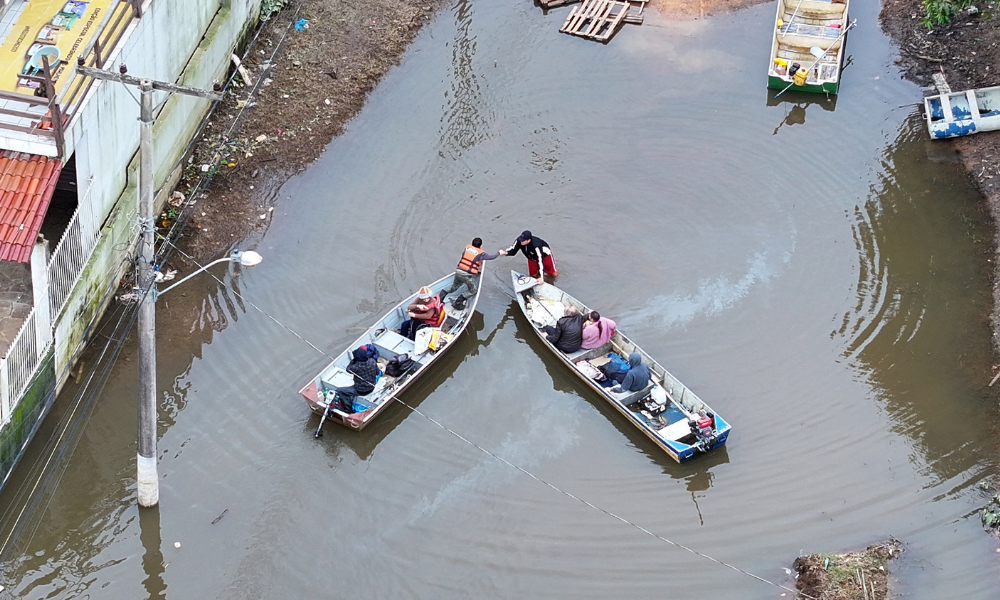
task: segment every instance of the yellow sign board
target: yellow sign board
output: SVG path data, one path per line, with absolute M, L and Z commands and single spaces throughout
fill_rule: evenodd
M 42 80 L 42 56 L 47 56 L 58 89 L 68 79 L 77 56 L 88 43 L 109 9 L 118 0 L 32 0 L 24 4 L 21 14 L 0 46 L 0 90 L 34 95 Z

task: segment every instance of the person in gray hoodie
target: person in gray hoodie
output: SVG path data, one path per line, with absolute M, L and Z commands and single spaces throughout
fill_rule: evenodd
M 617 393 L 641 391 L 650 383 L 650 372 L 649 367 L 642 363 L 640 354 L 634 352 L 629 354 L 629 360 L 630 370 L 626 374 L 621 384 L 612 388 L 611 391 Z

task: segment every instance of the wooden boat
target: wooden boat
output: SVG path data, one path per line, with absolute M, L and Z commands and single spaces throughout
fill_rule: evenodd
M 1000 130 L 1000 86 L 936 95 L 924 98 L 924 114 L 931 138 L 940 139 L 963 136 L 986 131 Z
M 458 291 L 445 298 L 446 317 L 441 327 L 429 327 L 418 330 L 415 341 L 398 334 L 400 326 L 408 317 L 407 306 L 416 299 L 417 292 L 400 302 L 338 356 L 300 391 L 314 413 L 322 415 L 333 398 L 336 387 L 347 387 L 353 384 L 353 376 L 345 371 L 350 362 L 353 350 L 363 345 L 373 344 L 379 352 L 378 362 L 382 373 L 372 394 L 357 397 L 354 408 L 357 412 L 349 414 L 331 406 L 326 419 L 357 430 L 362 429 L 391 404 L 393 399 L 421 376 L 452 344 L 452 340 L 465 330 L 476 307 L 482 289 L 481 276 L 476 295 L 470 298 L 462 310 L 454 309 L 453 300 L 458 298 Z M 392 357 L 406 353 L 414 362 L 410 370 L 396 378 L 385 374 L 385 366 Z M 454 273 L 428 286 L 433 294 L 438 294 L 452 284 Z
M 768 88 L 783 90 L 789 87 L 794 91 L 834 94 L 838 94 L 845 50 L 846 34 L 851 25 L 848 21 L 848 0 L 778 0 L 777 13 L 768 72 Z M 803 79 L 799 70 L 807 70 L 807 76 Z
M 561 351 L 548 341 L 543 328 L 547 325 L 554 325 L 567 306 L 575 306 L 584 315 L 591 310 L 585 305 L 549 283 L 537 285 L 534 278 L 512 271 L 511 275 L 517 301 L 523 313 L 542 342 L 568 367 L 592 389 L 676 461 L 681 462 L 724 445 L 732 427 L 689 389 L 619 330 L 614 335 L 608 343 L 599 348 L 567 354 Z M 645 389 L 635 392 L 614 393 L 594 378 L 600 376 L 598 366 L 604 363 L 612 353 L 624 358 L 633 352 L 638 353 L 651 372 L 651 382 Z M 655 397 L 664 395 L 658 391 L 665 392 L 665 403 L 659 404 Z

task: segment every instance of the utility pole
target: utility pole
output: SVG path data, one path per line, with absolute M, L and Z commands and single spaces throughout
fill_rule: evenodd
M 223 99 L 220 95 L 204 90 L 169 83 L 131 77 L 125 74 L 127 70 L 124 64 L 120 65 L 119 74 L 84 66 L 84 58 L 79 56 L 77 70 L 79 74 L 103 80 L 114 81 L 140 87 L 140 145 L 138 211 L 141 227 L 138 262 L 139 284 L 145 295 L 140 301 L 138 316 L 139 355 L 138 364 L 139 389 L 138 408 L 137 469 L 137 488 L 138 504 L 144 508 L 158 505 L 157 434 L 156 363 L 155 307 L 156 298 L 154 265 L 154 222 L 153 115 L 153 89 L 215 100 Z M 222 89 L 216 82 L 216 92 Z

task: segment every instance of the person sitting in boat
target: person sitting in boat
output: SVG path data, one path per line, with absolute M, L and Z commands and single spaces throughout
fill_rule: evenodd
M 629 354 L 629 363 L 630 369 L 625 375 L 620 385 L 613 387 L 610 391 L 617 393 L 640 391 L 649 385 L 651 375 L 648 366 L 642 363 L 640 353 L 633 352 Z
M 439 327 L 445 319 L 445 311 L 441 300 L 431 292 L 429 288 L 425 286 L 420 288 L 416 300 L 407 306 L 409 318 L 401 323 L 400 334 L 413 340 L 418 329 L 428 326 Z
M 529 274 L 538 280 L 539 285 L 545 282 L 542 273 L 552 276 L 558 276 L 558 271 L 555 266 L 551 250 L 545 241 L 535 236 L 529 231 L 525 229 L 509 248 L 500 250 L 499 254 L 505 256 L 511 256 L 521 251 L 528 259 Z
M 591 311 L 588 316 L 582 328 L 582 339 L 581 348 L 586 349 L 591 349 L 598 348 L 609 342 L 611 338 L 616 332 L 616 324 L 613 320 L 603 317 L 596 311 Z
M 363 346 L 354 350 L 352 354 L 352 360 L 345 370 L 354 377 L 354 385 L 344 388 L 337 388 L 335 397 L 339 405 L 340 410 L 349 414 L 354 413 L 354 402 L 357 397 L 369 395 L 374 391 L 376 381 L 381 374 L 376 359 L 370 355 L 367 347 Z
M 451 303 L 456 310 L 463 310 L 468 299 L 476 295 L 477 291 L 477 282 L 483 261 L 493 260 L 499 257 L 500 253 L 488 253 L 481 250 L 482 238 L 477 237 L 472 240 L 471 245 L 466 247 L 456 269 L 452 285 L 441 293 L 440 298 L 442 303 L 447 295 L 456 291 L 464 285 L 468 289 Z
M 582 329 L 584 318 L 575 305 L 571 305 L 565 308 L 563 317 L 558 320 L 555 326 L 545 325 L 546 339 L 560 350 L 567 354 L 575 352 L 581 348 L 582 338 Z

